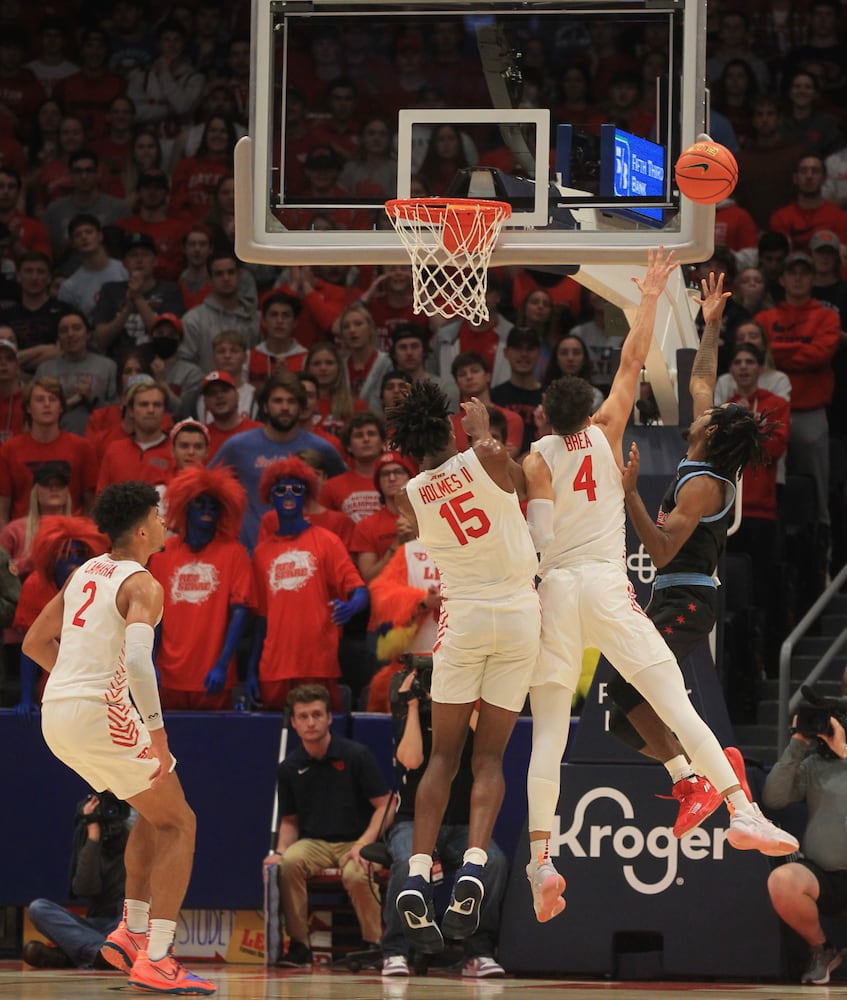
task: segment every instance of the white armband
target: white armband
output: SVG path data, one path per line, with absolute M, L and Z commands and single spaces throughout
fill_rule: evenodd
M 128 684 L 135 705 L 148 730 L 157 730 L 164 726 L 152 653 L 154 641 L 154 630 L 148 623 L 136 622 L 126 626 L 124 649 Z
M 531 536 L 537 551 L 541 552 L 553 539 L 553 499 L 533 499 L 528 502 L 527 511 L 527 521 Z

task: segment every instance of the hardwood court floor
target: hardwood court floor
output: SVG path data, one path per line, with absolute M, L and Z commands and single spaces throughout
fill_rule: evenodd
M 838 980 L 825 987 L 802 987 L 798 985 L 646 982 L 635 983 L 514 978 L 495 980 L 466 980 L 442 974 L 384 980 L 369 970 L 355 975 L 345 972 L 266 971 L 256 966 L 216 966 L 197 964 L 196 970 L 216 982 L 220 1000 L 497 1000 L 554 1000 L 648 1000 L 653 996 L 665 1000 L 795 1000 L 816 998 L 847 1000 L 847 981 Z M 23 970 L 20 963 L 0 962 L 0 997 L 12 1000 L 103 1000 L 149 996 L 129 988 L 118 973 L 91 971 L 45 971 Z

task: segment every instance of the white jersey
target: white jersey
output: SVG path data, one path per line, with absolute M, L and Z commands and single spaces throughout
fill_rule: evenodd
M 422 471 L 407 484 L 406 492 L 416 515 L 420 540 L 438 567 L 441 578 L 442 596 L 446 599 L 464 599 L 488 601 L 508 600 L 531 586 L 537 569 L 537 560 L 532 540 L 516 494 L 501 489 L 489 476 L 472 448 L 455 455 L 434 469 Z
M 116 599 L 121 584 L 130 576 L 147 570 L 135 560 L 114 561 L 107 553 L 89 560 L 77 569 L 66 586 L 64 594 L 64 613 L 58 658 L 46 684 L 43 699 L 44 704 L 66 700 L 98 701 L 104 704 L 130 704 L 124 658 L 126 621 L 117 608 Z
M 541 554 L 540 575 L 550 570 L 586 560 L 622 562 L 625 556 L 625 510 L 621 470 L 605 435 L 600 428 L 589 425 L 572 435 L 548 435 L 533 443 L 530 450 L 541 455 L 551 470 L 554 500 L 553 518 L 554 536 Z
M 437 586 L 440 581 L 438 568 L 418 538 L 414 539 L 403 545 L 402 549 L 406 562 L 408 586 L 427 591 L 433 585 Z M 439 610 L 433 610 L 420 618 L 418 629 L 405 652 L 427 655 L 431 654 L 436 639 Z

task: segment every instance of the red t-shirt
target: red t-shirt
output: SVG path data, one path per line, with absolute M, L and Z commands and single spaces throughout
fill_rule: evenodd
M 93 447 L 88 441 L 74 434 L 62 431 L 54 440 L 46 443 L 36 441 L 29 431 L 24 431 L 5 442 L 0 451 L 0 496 L 10 497 L 10 519 L 27 515 L 34 470 L 43 464 L 59 462 L 67 468 L 70 474 L 69 488 L 72 506 L 76 513 L 82 510 L 85 495 L 93 492 L 97 484 L 97 461 Z
M 379 511 L 365 518 L 356 524 L 350 547 L 351 553 L 373 552 L 379 560 L 396 541 L 396 536 L 398 515 L 392 513 L 383 506 Z
M 213 204 L 215 189 L 220 178 L 225 175 L 232 173 L 232 164 L 222 160 L 194 157 L 189 157 L 180 161 L 173 173 L 172 181 L 171 208 L 172 212 L 187 212 L 193 220 L 202 220 L 209 212 Z
M 329 531 L 318 527 L 312 527 L 293 537 L 274 535 L 257 545 L 253 557 L 258 603 L 258 614 L 267 620 L 267 630 L 259 665 L 260 681 L 280 681 L 292 677 L 340 677 L 337 653 L 340 629 L 332 624 L 329 603 L 334 599 L 347 600 L 351 591 L 364 584 L 341 540 Z
M 347 419 L 334 416 L 332 412 L 332 400 L 328 398 L 318 398 L 316 411 L 320 418 L 316 426 L 320 426 L 324 431 L 336 437 L 347 423 Z M 367 410 L 367 404 L 362 399 L 353 399 L 353 412 Z M 345 456 L 345 462 L 349 462 L 349 456 Z
M 261 423 L 250 419 L 246 417 L 242 417 L 238 424 L 230 430 L 223 430 L 219 428 L 213 423 L 208 423 L 206 426 L 209 433 L 209 443 L 207 460 L 207 464 L 212 460 L 224 442 L 230 437 L 248 430 L 263 426 Z
M 145 449 L 141 448 L 134 438 L 126 437 L 117 440 L 108 445 L 103 455 L 97 485 L 98 494 L 108 485 L 119 482 L 134 480 L 145 482 L 158 488 L 167 484 L 175 470 L 170 442 L 166 434 L 159 443 Z
M 15 390 L 11 396 L 0 397 L 0 443 L 5 442 L 15 435 L 21 433 L 24 429 L 23 395 L 21 390 Z
M 301 349 L 295 353 L 276 356 L 255 348 L 251 349 L 248 356 L 248 381 L 255 386 L 263 386 L 274 373 L 280 364 L 285 370 L 295 373 L 302 371 L 307 354 L 307 350 L 295 341 L 293 345 Z
M 353 470 L 327 480 L 321 490 L 319 502 L 329 509 L 342 512 L 355 523 L 382 509 L 382 504 L 372 476 L 362 476 Z
M 12 625 L 12 629 L 23 636 L 49 601 L 59 592 L 54 582 L 45 580 L 39 573 L 31 573 L 24 581 Z
M 97 140 L 108 134 L 107 112 L 112 101 L 126 92 L 127 80 L 117 74 L 107 71 L 101 75 L 93 77 L 86 75 L 81 71 L 64 78 L 56 84 L 55 95 L 67 114 L 79 117 L 84 123 L 87 140 Z
M 328 509 L 318 513 L 304 513 L 304 517 L 311 525 L 323 528 L 338 536 L 348 550 L 354 530 L 354 524 L 351 519 L 341 512 Z M 275 510 L 270 510 L 263 514 L 260 524 L 257 544 L 275 535 L 279 527 L 278 516 Z
M 86 426 L 85 438 L 93 445 L 99 466 L 108 445 L 117 440 L 122 440 L 131 436 L 123 429 L 121 411 L 121 404 L 117 403 L 106 407 L 99 407 L 92 411 Z M 166 412 L 162 421 L 162 431 L 168 433 L 174 423 L 171 414 Z
M 182 691 L 204 691 L 203 681 L 218 659 L 223 648 L 230 619 L 229 609 L 233 605 L 256 606 L 253 572 L 247 550 L 236 540 L 218 536 L 197 553 L 178 537 L 171 537 L 166 542 L 164 551 L 153 555 L 148 568 L 164 588 L 164 612 L 156 662 L 162 687 Z M 229 663 L 225 688 L 231 690 L 237 683 L 236 656 Z

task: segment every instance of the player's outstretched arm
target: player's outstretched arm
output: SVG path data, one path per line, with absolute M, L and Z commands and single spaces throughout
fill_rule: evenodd
M 718 480 L 711 476 L 697 476 L 684 485 L 677 495 L 677 503 L 662 525 L 656 524 L 649 514 L 637 489 L 637 478 L 640 460 L 637 445 L 633 442 L 630 447 L 629 458 L 623 472 L 623 481 L 626 509 L 636 533 L 655 566 L 660 569 L 670 562 L 692 534 L 703 516 L 714 512 L 716 502 L 721 496 L 721 487 Z
M 726 301 L 732 293 L 723 291 L 723 272 L 716 277 L 711 271 L 707 279 L 701 281 L 702 297 L 699 301 L 703 314 L 704 328 L 700 343 L 693 363 L 689 383 L 689 388 L 692 398 L 693 420 L 714 406 L 714 391 L 717 379 L 717 355 L 721 323 Z
M 527 521 L 531 536 L 537 552 L 541 552 L 553 537 L 553 491 L 551 470 L 545 459 L 538 452 L 531 452 L 524 460 L 523 469 L 526 480 L 528 502 L 527 509 Z
M 592 418 L 592 424 L 603 426 L 610 443 L 619 447 L 623 431 L 632 411 L 640 378 L 652 341 L 659 300 L 671 275 L 677 268 L 673 251 L 666 253 L 663 246 L 654 251 L 648 251 L 648 266 L 644 279 L 632 277 L 642 295 L 635 318 L 622 346 L 620 363 L 608 396 Z

